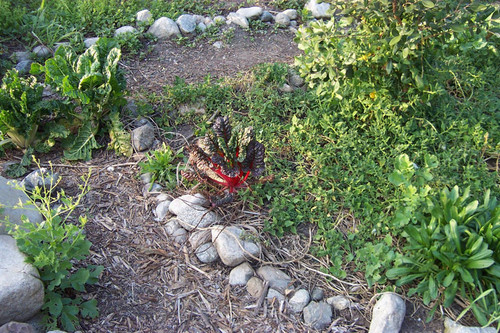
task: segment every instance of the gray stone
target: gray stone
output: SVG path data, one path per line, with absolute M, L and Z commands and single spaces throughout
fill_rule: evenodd
M 138 12 L 137 11 L 136 18 L 137 22 L 141 22 L 146 23 L 152 20 L 152 16 L 151 12 L 147 9 L 145 9 Z
M 170 201 L 170 203 L 172 199 L 171 196 L 165 193 L 160 193 L 162 194 L 159 194 L 156 198 L 157 201 L 159 202 L 166 201 Z
M 157 221 L 162 221 L 169 212 L 169 206 L 171 202 L 170 200 L 164 200 L 166 201 L 161 201 L 157 206 L 155 210 L 156 220 Z
M 322 2 L 317 4 L 317 0 L 310 0 L 305 6 L 306 9 L 310 11 L 313 17 L 318 19 L 325 18 L 331 18 L 331 13 L 329 13 L 330 8 L 330 4 Z
M 214 17 L 213 22 L 216 24 L 224 24 L 226 22 L 226 18 L 223 16 L 219 15 Z
M 148 30 L 148 34 L 149 33 L 158 38 L 169 38 L 173 36 L 177 36 L 181 34 L 179 28 L 175 22 L 171 19 L 166 17 L 162 17 L 157 19 Z
M 178 113 L 182 115 L 184 115 L 192 112 L 193 113 L 199 115 L 205 114 L 206 112 L 203 103 L 199 102 L 197 103 L 186 103 L 179 105 L 178 109 Z
M 200 230 L 198 231 L 192 232 L 189 237 L 189 242 L 192 247 L 192 248 L 196 249 L 197 248 L 201 245 L 210 241 L 211 241 L 211 234 L 210 230 Z
M 39 277 L 38 271 L 31 264 L 25 263 L 26 256 L 19 251 L 15 241 L 11 236 L 5 235 L 0 235 L 0 310 L 0 326 L 11 321 L 24 321 L 35 315 L 41 308 L 44 303 L 44 286 Z
M 89 48 L 96 43 L 99 39 L 99 37 L 92 37 L 84 39 L 84 44 L 86 48 Z
M 6 229 L 4 221 L 7 219 L 11 223 L 15 225 L 21 225 L 22 223 L 21 217 L 24 215 L 32 224 L 37 224 L 42 222 L 42 216 L 38 210 L 32 205 L 27 205 L 30 201 L 27 195 L 21 190 L 15 188 L 17 183 L 18 182 L 9 180 L 0 176 L 0 207 L 3 209 L 0 209 L 0 235 L 6 234 Z M 23 203 L 23 207 L 19 207 L 19 202 Z
M 21 74 L 28 74 L 31 68 L 31 64 L 34 62 L 31 60 L 23 60 L 16 64 L 15 69 Z
M 165 224 L 164 228 L 165 232 L 170 236 L 174 235 L 174 234 L 178 229 L 182 229 L 182 227 L 179 222 L 177 218 L 172 218 Z
M 26 323 L 22 323 L 14 321 L 12 321 L 0 327 L 0 333 L 36 333 L 36 332 L 35 328 L 31 325 Z
M 197 24 L 197 29 L 202 32 L 204 32 L 207 28 L 207 26 L 202 22 L 201 22 Z
M 262 16 L 261 14 L 260 20 L 263 22 L 272 22 L 274 18 L 272 14 L 271 13 L 267 11 L 263 11 Z
M 148 188 L 148 192 L 151 193 L 157 193 L 161 192 L 163 188 L 160 184 L 156 183 L 151 184 L 147 184 Z
M 311 293 L 311 299 L 314 301 L 321 301 L 323 299 L 324 295 L 324 291 L 320 288 L 317 287 L 313 289 Z
M 238 14 L 248 19 L 256 19 L 260 17 L 263 11 L 261 7 L 254 6 L 254 7 L 245 8 L 241 8 L 236 11 L 236 14 Z
M 290 93 L 294 91 L 293 87 L 292 87 L 289 85 L 285 83 L 286 84 L 283 84 L 280 88 L 279 86 L 278 90 L 284 93 Z
M 261 247 L 252 241 L 247 239 L 248 234 L 238 227 L 232 226 L 227 227 L 218 225 L 212 227 L 212 240 L 223 263 L 228 266 L 235 266 L 252 257 L 259 257 L 261 252 Z
M 312 301 L 303 309 L 304 320 L 306 324 L 316 329 L 323 329 L 330 325 L 332 316 L 332 310 L 330 305 L 324 302 L 316 302 Z
M 203 208 L 201 209 L 193 209 L 187 210 L 180 212 L 177 216 L 181 224 L 186 230 L 190 231 L 197 228 L 206 228 L 220 221 L 217 216 L 214 212 L 208 210 L 208 209 Z
M 242 28 L 247 29 L 249 28 L 249 24 L 248 19 L 240 14 L 239 14 L 232 12 L 227 16 L 227 22 L 229 23 L 233 23 L 241 27 Z
M 124 26 L 117 29 L 116 30 L 114 34 L 115 38 L 116 37 L 120 35 L 129 33 L 134 34 L 132 33 L 137 33 L 137 29 L 131 26 Z
M 275 23 L 279 25 L 284 27 L 288 27 L 290 24 L 290 19 L 287 15 L 282 12 L 280 13 L 278 13 L 275 17 Z
M 394 293 L 384 293 L 374 306 L 372 315 L 372 319 L 369 330 L 369 333 L 399 333 L 406 311 L 404 300 L 398 295 Z
M 150 184 L 151 182 L 152 176 L 153 175 L 149 172 L 143 174 L 142 175 L 141 173 L 140 178 L 144 185 L 145 184 Z
M 288 9 L 282 12 L 282 13 L 288 16 L 290 20 L 295 20 L 299 17 L 298 16 L 297 10 L 293 9 Z
M 298 25 L 297 21 L 293 20 L 291 20 L 290 23 L 290 27 L 292 28 L 296 28 Z
M 291 310 L 296 313 L 303 311 L 304 307 L 308 304 L 310 300 L 310 296 L 308 291 L 304 289 L 298 289 L 290 299 L 288 304 Z
M 36 46 L 33 50 L 33 52 L 37 57 L 42 58 L 47 58 L 51 56 L 52 54 L 52 50 L 48 48 L 48 47 L 44 45 L 39 45 L 41 46 Z
M 208 200 L 201 194 L 198 193 L 194 195 L 183 195 L 173 200 L 169 208 L 169 209 L 172 214 L 179 215 L 183 211 L 193 209 L 202 209 L 204 205 L 208 204 Z
M 222 48 L 223 46 L 223 42 L 221 41 L 218 41 L 214 42 L 213 46 L 218 49 Z
M 271 301 L 274 299 L 276 299 L 278 301 L 283 301 L 285 300 L 285 296 L 278 291 L 272 288 L 269 288 L 266 297 L 267 300 Z
M 195 251 L 195 254 L 200 261 L 204 263 L 211 263 L 215 261 L 219 258 L 217 251 L 211 242 L 200 245 Z
M 187 35 L 189 36 L 194 34 L 196 29 L 197 23 L 196 18 L 192 15 L 186 14 L 182 14 L 184 15 L 179 16 L 176 22 L 179 28 L 183 35 Z
M 301 87 L 303 86 L 305 82 L 303 78 L 298 74 L 292 71 L 290 71 L 289 74 L 289 81 L 292 86 L 297 87 Z
M 151 148 L 154 141 L 155 135 L 155 130 L 153 126 L 147 124 L 133 130 L 131 135 L 132 139 L 132 144 L 135 150 L 139 151 L 139 152 L 147 150 Z
M 253 269 L 248 262 L 243 262 L 243 263 L 237 266 L 232 269 L 229 275 L 229 284 L 232 285 L 246 285 L 250 278 L 254 275 L 254 271 Z
M 482 328 L 478 327 L 469 327 L 463 326 L 455 322 L 449 318 L 445 316 L 444 325 L 444 333 L 495 333 L 497 332 L 495 328 L 491 327 Z
M 341 296 L 337 296 L 329 297 L 326 301 L 327 303 L 331 305 L 337 310 L 341 311 L 346 309 L 350 307 L 351 303 L 349 299 L 347 297 L 343 296 L 339 295 Z
M 247 290 L 248 292 L 252 297 L 259 298 L 262 293 L 264 289 L 264 285 L 262 280 L 259 278 L 254 276 L 249 279 L 246 285 Z
M 13 53 L 14 59 L 15 61 L 19 62 L 29 60 L 31 60 L 31 53 L 29 52 L 22 51 L 18 51 Z
M 59 174 L 48 170 L 45 168 L 41 168 L 34 171 L 27 175 L 20 184 L 23 187 L 28 191 L 33 191 L 36 187 L 45 188 L 46 190 L 50 190 L 54 188 L 58 184 L 59 178 Z
M 257 275 L 263 279 L 269 282 L 269 287 L 277 290 L 281 292 L 285 291 L 291 281 L 291 279 L 287 274 L 275 267 L 269 265 L 260 267 L 257 271 Z
M 206 17 L 202 23 L 204 23 L 206 26 L 208 28 L 214 25 L 215 23 L 210 17 Z
M 188 236 L 187 232 L 184 228 L 180 228 L 176 230 L 175 230 L 171 236 L 176 243 L 180 244 L 184 244 L 187 240 Z

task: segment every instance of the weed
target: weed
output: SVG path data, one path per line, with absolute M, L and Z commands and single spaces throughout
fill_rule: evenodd
M 161 148 L 147 154 L 147 160 L 138 164 L 141 168 L 141 174 L 147 173 L 151 173 L 151 184 L 157 182 L 163 185 L 168 189 L 176 188 L 177 184 L 177 167 L 174 163 L 175 160 L 182 159 L 184 155 L 180 152 L 174 153 L 170 147 L 163 143 Z

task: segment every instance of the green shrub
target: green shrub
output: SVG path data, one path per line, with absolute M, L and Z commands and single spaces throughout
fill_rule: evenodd
M 121 56 L 121 52 L 116 41 L 104 38 L 100 38 L 98 42 L 89 48 L 83 54 L 78 55 L 69 47 L 61 46 L 56 52 L 53 58 L 48 59 L 43 66 L 35 63 L 32 67 L 32 74 L 45 74 L 45 82 L 54 88 L 69 102 L 76 104 L 78 112 L 73 112 L 69 117 L 72 124 L 78 127 L 77 137 L 66 140 L 64 155 L 66 159 L 73 160 L 81 159 L 86 160 L 91 159 L 92 150 L 100 147 L 96 140 L 96 136 L 99 130 L 108 130 L 111 140 L 108 146 L 120 154 L 130 156 L 132 152 L 129 133 L 125 131 L 119 117 L 120 108 L 126 104 L 124 96 L 125 86 L 125 79 L 118 65 Z
M 42 310 L 44 314 L 44 322 L 47 329 L 52 330 L 60 327 L 68 331 L 74 331 L 78 325 L 78 316 L 90 318 L 95 318 L 98 314 L 97 303 L 96 299 L 86 299 L 81 293 L 85 293 L 85 286 L 96 283 L 103 270 L 102 266 L 75 267 L 78 261 L 85 259 L 89 254 L 91 243 L 85 238 L 84 227 L 87 222 L 87 216 L 79 215 L 76 221 L 73 215 L 82 198 L 88 190 L 87 177 L 80 193 L 76 198 L 69 198 L 62 189 L 55 193 L 57 184 L 52 184 L 47 188 L 36 187 L 31 194 L 31 202 L 42 214 L 44 221 L 36 225 L 26 220 L 19 226 L 14 226 L 7 224 L 10 233 L 15 239 L 20 250 L 27 255 L 27 261 L 39 270 L 40 276 L 45 288 L 45 298 Z
M 170 147 L 163 143 L 161 148 L 156 150 L 151 153 L 146 154 L 147 161 L 138 163 L 141 168 L 141 174 L 150 173 L 151 175 L 151 183 L 159 182 L 161 184 L 165 186 L 169 189 L 175 188 L 177 185 L 177 166 L 173 163 L 177 159 L 183 159 L 183 153 L 174 153 Z
M 407 204 L 396 213 L 395 224 L 402 220 L 406 221 L 405 235 L 408 243 L 395 261 L 396 267 L 387 271 L 387 278 L 398 279 L 395 284 L 399 286 L 415 281 L 419 284 L 410 290 L 409 295 L 416 293 L 422 296 L 425 304 L 435 301 L 433 311 L 441 304 L 448 308 L 458 294 L 472 302 L 487 290 L 493 289 L 493 293 L 488 294 L 470 307 L 481 325 L 485 325 L 493 314 L 498 315 L 500 310 L 497 296 L 500 291 L 500 207 L 495 197 L 490 197 L 490 190 L 486 191 L 481 206 L 476 199 L 471 201 L 468 187 L 461 196 L 457 185 L 451 191 L 445 188 L 437 194 L 431 194 L 428 186 L 412 184 L 414 180 L 412 173 L 408 173 L 408 163 L 397 163 L 395 172 L 391 175 L 390 182 L 399 187 Z M 401 156 L 399 160 L 408 161 L 408 156 Z M 430 174 L 425 178 L 431 178 Z

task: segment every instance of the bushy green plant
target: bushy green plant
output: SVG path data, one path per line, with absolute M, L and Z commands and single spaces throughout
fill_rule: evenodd
M 75 219 L 74 213 L 82 198 L 88 190 L 88 175 L 84 183 L 80 188 L 81 192 L 76 198 L 69 198 L 62 189 L 55 190 L 56 184 L 52 184 L 46 188 L 36 187 L 30 195 L 31 204 L 38 208 L 43 217 L 44 221 L 36 225 L 25 219 L 20 226 L 7 225 L 10 233 L 15 239 L 20 250 L 27 255 L 27 261 L 39 270 L 40 276 L 45 288 L 45 298 L 42 310 L 44 314 L 44 321 L 47 329 L 52 330 L 60 327 L 68 331 L 73 331 L 77 328 L 79 321 L 78 317 L 89 318 L 94 318 L 98 315 L 97 300 L 93 299 L 84 299 L 85 285 L 95 284 L 103 270 L 102 266 L 89 265 L 85 267 L 76 268 L 77 262 L 86 258 L 92 243 L 85 238 L 84 228 L 88 218 L 82 214 Z
M 116 41 L 104 38 L 100 38 L 98 42 L 88 49 L 82 54 L 78 55 L 69 47 L 61 46 L 56 52 L 53 58 L 48 59 L 43 66 L 35 63 L 32 67 L 32 74 L 45 74 L 45 82 L 56 89 L 59 93 L 69 101 L 75 103 L 78 111 L 71 114 L 71 118 L 78 121 L 78 133 L 76 137 L 66 141 L 65 158 L 72 160 L 89 160 L 92 155 L 92 150 L 100 147 L 96 140 L 96 136 L 99 130 L 108 130 L 111 140 L 109 147 L 113 149 L 118 153 L 129 156 L 132 152 L 129 133 L 125 131 L 119 117 L 120 108 L 127 103 L 124 98 L 125 82 L 123 74 L 120 70 L 118 64 L 121 54 Z
M 158 182 L 170 189 L 174 188 L 177 184 L 176 176 L 177 166 L 174 164 L 175 160 L 184 158 L 182 153 L 175 153 L 170 147 L 163 143 L 161 148 L 154 151 L 146 155 L 147 159 L 145 162 L 140 162 L 139 165 L 141 168 L 141 174 L 150 173 L 151 175 L 151 183 Z
M 495 197 L 490 197 L 490 190 L 486 191 L 481 206 L 477 200 L 471 200 L 469 188 L 465 189 L 461 196 L 457 185 L 452 190 L 444 189 L 434 196 L 428 187 L 421 185 L 413 185 L 412 173 L 408 173 L 408 163 L 396 163 L 396 171 L 390 176 L 390 181 L 398 187 L 409 204 L 400 208 L 396 213 L 396 223 L 404 218 L 408 224 L 405 229 L 407 244 L 395 261 L 396 267 L 387 271 L 387 278 L 397 279 L 396 285 L 401 286 L 415 281 L 418 285 L 410 290 L 409 295 L 416 293 L 422 296 L 425 304 L 435 301 L 434 310 L 442 303 L 446 308 L 450 306 L 458 294 L 472 302 L 486 290 L 493 289 L 494 291 L 471 305 L 474 314 L 481 324 L 485 325 L 493 313 L 500 310 L 497 296 L 500 290 L 500 207 Z M 402 156 L 399 161 L 408 161 L 408 156 Z M 419 200 L 415 200 L 415 196 L 419 196 Z
M 40 124 L 45 117 L 57 112 L 58 104 L 56 101 L 46 101 L 42 99 L 43 87 L 33 75 L 27 78 L 19 77 L 18 71 L 14 69 L 7 72 L 3 78 L 0 90 L 0 131 L 8 136 L 11 142 L 21 149 L 25 149 L 33 145 Z

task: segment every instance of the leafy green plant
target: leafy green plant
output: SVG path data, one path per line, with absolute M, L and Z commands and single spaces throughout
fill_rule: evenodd
M 57 50 L 54 57 L 47 60 L 43 66 L 39 64 L 32 64 L 32 74 L 45 73 L 45 82 L 53 87 L 64 97 L 71 102 L 76 103 L 78 112 L 73 112 L 70 118 L 77 120 L 78 133 L 75 138 L 66 141 L 65 158 L 72 160 L 82 159 L 87 160 L 91 159 L 92 150 L 100 147 L 96 140 L 96 136 L 99 130 L 107 130 L 110 134 L 111 140 L 109 147 L 113 149 L 118 153 L 129 156 L 132 152 L 129 133 L 125 131 L 119 117 L 120 108 L 127 103 L 124 98 L 125 82 L 124 77 L 118 66 L 121 54 L 116 41 L 104 38 L 100 38 L 98 42 L 78 56 L 70 47 L 62 46 Z
M 238 128 L 233 130 L 227 117 L 218 117 L 215 121 L 211 131 L 203 138 L 198 141 L 198 145 L 193 145 L 187 148 L 190 152 L 188 163 L 193 168 L 193 172 L 184 171 L 183 175 L 188 179 L 193 178 L 203 181 L 207 181 L 222 186 L 227 192 L 227 197 L 215 202 L 216 205 L 232 200 L 234 193 L 240 188 L 247 186 L 246 182 L 249 177 L 257 178 L 261 176 L 265 169 L 264 157 L 265 149 L 263 145 L 255 139 L 255 134 L 252 127 L 248 127 L 244 129 Z
M 141 174 L 150 173 L 151 175 L 151 183 L 158 182 L 170 189 L 174 188 L 177 185 L 176 174 L 177 167 L 174 163 L 175 159 L 183 159 L 183 154 L 179 152 L 175 154 L 170 147 L 163 143 L 161 148 L 154 151 L 146 155 L 147 159 L 145 162 L 140 162 L 139 165 L 141 168 Z
M 478 321 L 484 326 L 491 315 L 500 309 L 497 296 L 500 288 L 500 206 L 495 198 L 490 196 L 490 190 L 486 191 L 481 206 L 477 200 L 470 201 L 470 192 L 468 187 L 461 195 L 457 185 L 452 190 L 444 189 L 436 195 L 430 194 L 428 189 L 417 190 L 423 186 L 414 187 L 408 177 L 397 178 L 406 172 L 407 164 L 397 162 L 395 173 L 390 176 L 391 182 L 400 187 L 410 202 L 415 202 L 413 197 L 417 192 L 421 199 L 418 203 L 401 208 L 396 214 L 404 215 L 410 223 L 405 229 L 406 246 L 395 261 L 396 267 L 387 271 L 387 278 L 397 279 L 396 285 L 400 286 L 416 281 L 418 285 L 410 289 L 409 296 L 416 293 L 422 296 L 425 304 L 435 301 L 433 311 L 441 304 L 448 308 L 458 294 L 470 301 L 472 310 Z M 489 289 L 497 290 L 474 302 L 476 298 Z M 398 160 L 406 161 L 408 156 L 403 156 Z M 395 222 L 402 218 L 396 217 Z
M 27 78 L 20 78 L 17 70 L 14 69 L 7 72 L 3 78 L 0 90 L 0 130 L 11 139 L 2 141 L 2 144 L 11 142 L 19 148 L 25 149 L 33 145 L 36 139 L 38 128 L 43 119 L 56 112 L 58 106 L 56 101 L 46 101 L 42 99 L 43 87 L 33 75 Z
M 60 327 L 69 331 L 74 331 L 78 325 L 78 316 L 86 318 L 95 318 L 98 314 L 97 303 L 96 299 L 86 299 L 81 293 L 85 293 L 85 286 L 96 283 L 103 270 L 102 266 L 75 267 L 78 261 L 85 259 L 89 254 L 91 243 L 85 237 L 84 228 L 88 218 L 80 214 L 75 222 L 74 216 L 75 210 L 88 189 L 89 174 L 84 183 L 80 188 L 81 192 L 76 198 L 69 198 L 62 189 L 55 190 L 57 184 L 53 184 L 49 187 L 36 187 L 30 194 L 31 204 L 38 208 L 43 217 L 44 221 L 35 225 L 25 219 L 20 226 L 6 224 L 10 233 L 15 239 L 20 250 L 27 255 L 27 261 L 39 270 L 40 276 L 45 288 L 45 299 L 42 309 L 46 328 L 52 330 Z

